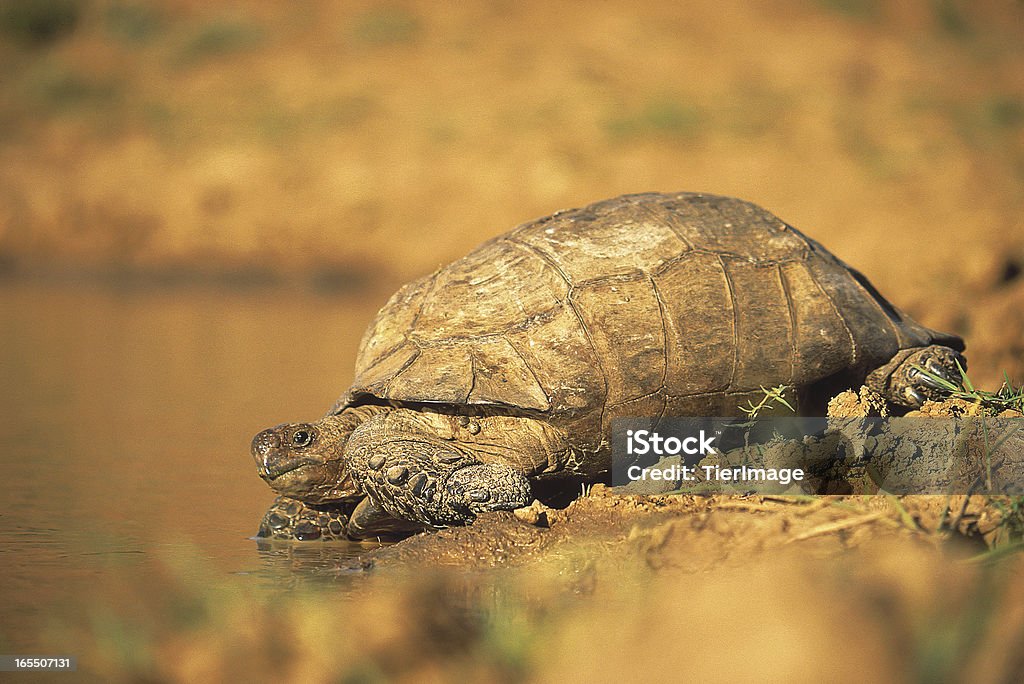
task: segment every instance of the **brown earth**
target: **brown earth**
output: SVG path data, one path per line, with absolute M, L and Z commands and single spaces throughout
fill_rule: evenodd
M 537 501 L 528 509 L 486 515 L 470 526 L 417 535 L 396 544 L 364 554 L 355 567 L 435 564 L 473 568 L 521 566 L 559 555 L 561 550 L 589 547 L 594 558 L 641 559 L 654 568 L 672 567 L 689 572 L 712 570 L 724 565 L 748 563 L 797 542 L 813 556 L 834 555 L 880 538 L 912 539 L 937 546 L 953 539 L 964 547 L 971 545 L 979 552 L 1011 542 L 1015 534 L 998 499 L 985 496 L 886 495 L 836 496 L 744 496 L 714 495 L 644 496 L 615 494 L 605 485 L 595 485 L 563 510 L 550 509 Z M 886 408 L 870 390 L 862 387 L 859 395 L 849 390 L 830 402 L 831 418 L 876 416 Z M 963 416 L 965 412 L 980 413 L 985 409 L 960 399 L 928 403 L 916 414 L 937 419 Z M 1021 411 L 1004 410 L 1002 418 L 1021 419 Z
M 622 501 L 600 494 L 581 501 L 563 522 L 588 536 L 534 544 L 540 533 L 509 516 L 489 516 L 472 527 L 434 534 L 418 548 L 406 542 L 378 555 L 376 570 L 353 585 L 353 594 L 339 597 L 340 589 L 275 596 L 269 601 L 215 583 L 202 588 L 167 580 L 160 586 L 163 603 L 188 605 L 198 619 L 145 623 L 150 640 L 144 661 L 135 661 L 101 640 L 83 655 L 105 681 L 198 681 L 241 677 L 282 681 L 644 681 L 667 678 L 718 682 L 761 681 L 766 677 L 798 682 L 951 681 L 1014 682 L 1024 674 L 1019 646 L 1024 635 L 1024 588 L 1020 553 L 998 562 L 976 561 L 976 549 L 920 531 L 916 506 L 906 523 L 888 504 L 845 510 L 841 501 L 801 504 L 766 501 L 734 501 L 735 507 Z M 432 542 L 441 557 L 422 552 Z M 465 543 L 480 534 L 492 542 Z M 461 545 L 462 557 L 450 552 L 453 542 Z
M 567 509 L 547 512 L 548 526 L 535 526 L 509 513 L 488 514 L 472 525 L 420 536 L 365 554 L 358 565 L 364 568 L 395 564 L 427 565 L 432 564 L 474 568 L 524 566 L 561 555 L 569 548 L 575 553 L 590 551 L 598 560 L 596 565 L 634 562 L 638 558 L 655 569 L 670 568 L 686 572 L 702 572 L 730 566 L 742 566 L 796 543 L 812 556 L 836 555 L 880 538 L 912 539 L 927 543 L 930 536 L 938 533 L 946 497 L 861 498 L 819 497 L 812 501 L 792 497 L 678 496 L 659 497 L 613 494 L 599 484 L 588 495 L 576 500 Z M 975 497 L 959 521 L 957 534 L 981 552 L 986 550 L 983 531 L 991 535 L 999 527 L 1000 515 L 996 509 L 987 507 L 981 497 Z M 958 513 L 965 496 L 949 500 L 951 521 Z
M 404 681 L 645 681 L 669 676 L 702 681 L 755 681 L 767 676 L 796 682 L 935 681 L 1012 682 L 1024 677 L 1024 585 L 1021 581 L 1020 518 L 989 497 L 974 496 L 707 496 L 622 496 L 599 484 L 561 511 L 543 508 L 485 515 L 469 526 L 421 534 L 394 545 L 367 549 L 358 559 L 324 572 L 321 562 L 304 569 L 299 548 L 287 558 L 296 574 L 313 573 L 334 589 L 265 602 L 209 586 L 198 592 L 173 582 L 164 591 L 179 602 L 198 604 L 205 618 L 188 629 L 158 631 L 145 667 L 126 667 L 99 649 L 90 653 L 104 675 L 146 675 L 178 682 L 242 674 L 296 681 L 371 680 Z M 933 414 L 951 415 L 955 401 L 928 407 Z M 840 402 L 856 411 L 865 407 L 851 392 Z
M 142 653 L 125 652 L 115 637 L 87 626 L 77 642 L 92 644 L 81 656 L 102 681 L 199 681 L 237 677 L 283 681 L 643 681 L 673 677 L 715 682 L 760 681 L 766 676 L 795 682 L 936 681 L 1014 682 L 1024 677 L 1020 646 L 1024 633 L 1024 559 L 1012 546 L 1020 537 L 1019 513 L 1014 530 L 1000 508 L 986 497 L 683 497 L 619 496 L 598 485 L 562 511 L 543 510 L 541 521 L 521 512 L 484 515 L 472 525 L 419 535 L 394 545 L 367 549 L 359 559 L 326 571 L 317 553 L 325 544 L 301 544 L 285 557 L 296 577 L 317 577 L 320 589 L 253 595 L 219 579 L 200 584 L 170 575 L 139 589 L 117 579 L 120 601 L 149 606 L 146 621 L 118 623 L 114 634 L 140 632 L 130 643 Z

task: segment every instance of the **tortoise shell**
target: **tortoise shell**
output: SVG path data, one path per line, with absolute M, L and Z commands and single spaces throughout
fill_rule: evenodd
M 803 389 L 830 379 L 856 384 L 901 349 L 941 343 L 962 350 L 961 339 L 920 326 L 885 300 L 860 273 L 766 210 L 745 201 L 713 195 L 649 193 L 623 196 L 525 223 L 428 276 L 403 286 L 384 307 L 363 337 L 353 386 L 332 411 L 367 402 L 446 405 L 454 410 L 497 411 L 539 415 L 566 429 L 581 449 L 596 450 L 606 443 L 609 421 L 616 416 L 729 415 L 764 386 L 787 384 Z

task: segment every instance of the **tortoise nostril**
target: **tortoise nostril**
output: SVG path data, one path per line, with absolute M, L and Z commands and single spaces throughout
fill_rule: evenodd
M 261 432 L 254 437 L 251 446 L 252 453 L 257 456 L 262 456 L 272 450 L 280 447 L 280 439 L 275 430 L 269 429 Z

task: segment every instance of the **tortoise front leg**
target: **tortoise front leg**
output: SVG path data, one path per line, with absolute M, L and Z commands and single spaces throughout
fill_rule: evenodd
M 398 409 L 368 421 L 353 432 L 345 451 L 349 472 L 373 503 L 393 517 L 419 522 L 437 528 L 470 523 L 479 513 L 497 510 L 513 510 L 527 505 L 533 500 L 528 474 L 560 468 L 566 450 L 553 429 L 532 419 L 503 417 L 473 418 Z
M 288 496 L 279 496 L 274 501 L 262 519 L 256 537 L 263 539 L 308 541 L 329 541 L 350 539 L 346 531 L 349 524 L 349 519 L 356 502 L 344 502 L 324 504 L 308 504 Z
M 391 516 L 439 528 L 470 523 L 481 512 L 496 510 L 512 510 L 528 505 L 532 499 L 530 484 L 525 475 L 504 464 L 486 464 L 445 444 L 434 442 L 425 436 L 419 439 L 394 439 L 348 450 L 351 472 L 361 488 L 376 505 Z
M 379 539 L 396 540 L 424 530 L 423 524 L 394 517 L 372 504 L 370 500 L 365 498 L 359 501 L 310 504 L 289 497 L 279 496 L 274 500 L 261 521 L 256 537 L 262 539 L 293 541 L 325 541 Z

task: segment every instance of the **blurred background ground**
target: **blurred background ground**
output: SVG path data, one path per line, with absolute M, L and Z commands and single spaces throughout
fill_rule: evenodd
M 489 1 L 440 6 L 429 2 L 133 2 L 129 0 L 8 0 L 0 17 L 0 260 L 8 273 L 107 274 L 148 279 L 201 277 L 240 282 L 306 277 L 329 287 L 381 281 L 389 288 L 465 253 L 477 243 L 527 219 L 625 192 L 689 189 L 736 195 L 764 205 L 868 274 L 892 299 L 929 323 L 969 335 L 980 347 L 979 371 L 986 380 L 1021 356 L 1020 273 L 1024 257 L 1024 12 L 1019 2 L 938 0 L 892 3 L 869 0 L 575 3 Z
M 399 284 L 464 254 L 480 242 L 534 217 L 627 192 L 705 190 L 755 201 L 825 245 L 868 276 L 896 304 L 932 327 L 963 334 L 978 385 L 996 389 L 1005 370 L 1019 383 L 1024 374 L 1024 5 L 1017 0 L 485 1 L 476 2 L 5 0 L 0 2 L 0 652 L 68 652 L 98 681 L 225 679 L 234 670 L 259 678 L 441 679 L 460 673 L 505 679 L 635 674 L 663 658 L 682 672 L 720 662 L 724 670 L 702 670 L 711 680 L 752 676 L 750 667 L 774 661 L 792 681 L 967 678 L 1002 682 L 1020 672 L 1019 584 L 1009 568 L 989 570 L 936 551 L 928 537 L 879 534 L 871 551 L 847 543 L 847 531 L 824 557 L 772 546 L 786 530 L 750 538 L 723 568 L 716 534 L 662 534 L 672 562 L 605 573 L 592 552 L 566 567 L 557 557 L 496 580 L 499 591 L 475 575 L 375 582 L 343 580 L 306 595 L 358 548 L 334 552 L 326 547 L 256 549 L 252 532 L 272 495 L 255 476 L 247 452 L 250 435 L 268 425 L 321 415 L 350 381 L 357 342 L 372 315 Z M 597 546 L 647 565 L 649 548 Z M 613 641 L 644 659 L 614 657 Z

